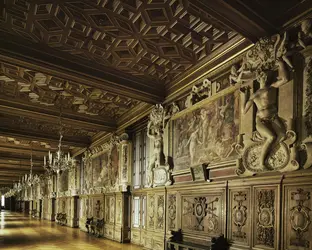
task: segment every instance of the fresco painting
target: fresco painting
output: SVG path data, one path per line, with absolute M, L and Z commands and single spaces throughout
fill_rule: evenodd
M 229 94 L 209 103 L 204 105 L 199 108 L 180 117 L 174 120 L 173 148 L 174 166 L 174 170 L 182 170 L 203 163 L 209 163 L 229 158 L 233 153 L 233 145 L 239 132 L 239 95 L 237 91 L 236 92 Z

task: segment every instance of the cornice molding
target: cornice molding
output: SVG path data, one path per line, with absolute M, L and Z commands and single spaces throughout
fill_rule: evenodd
M 182 95 L 192 87 L 197 81 L 205 76 L 206 78 L 209 73 L 209 77 L 212 78 L 218 73 L 218 69 L 242 54 L 252 47 L 253 47 L 253 44 L 245 38 L 237 37 L 237 39 L 232 41 L 232 45 L 226 49 L 222 51 L 218 51 L 211 57 L 209 57 L 204 61 L 196 66 L 191 72 L 187 72 L 168 87 L 167 91 L 167 95 L 165 103 L 168 103 L 173 101 Z

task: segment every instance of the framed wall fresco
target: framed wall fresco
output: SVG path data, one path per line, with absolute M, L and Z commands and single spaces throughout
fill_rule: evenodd
M 104 152 L 100 155 L 92 159 L 92 179 L 93 187 L 101 187 L 105 184 L 103 183 L 107 183 L 109 179 L 109 168 L 107 167 L 109 162 L 108 163 L 109 155 L 109 151 L 105 151 L 107 152 Z
M 114 145 L 109 149 L 93 157 L 91 157 L 90 161 L 87 161 L 84 167 L 84 177 L 83 184 L 85 193 L 89 193 L 90 188 L 99 188 L 107 186 L 113 186 L 117 183 L 118 179 L 119 167 L 119 155 L 118 146 Z
M 183 170 L 193 166 L 197 166 L 201 164 L 214 162 L 229 158 L 234 155 L 233 145 L 236 141 L 236 138 L 239 133 L 239 93 L 236 89 L 236 91 L 220 97 L 218 99 L 210 101 L 203 101 L 203 104 L 194 110 L 191 108 L 189 112 L 183 112 L 174 117 L 173 126 L 173 150 L 174 170 Z

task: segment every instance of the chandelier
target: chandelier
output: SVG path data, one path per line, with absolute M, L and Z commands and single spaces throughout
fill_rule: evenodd
M 30 167 L 31 167 L 30 172 L 27 176 L 27 173 L 25 176 L 25 180 L 24 178 L 26 185 L 31 186 L 32 186 L 37 183 L 39 182 L 39 176 L 35 174 L 35 176 L 32 171 L 33 169 L 33 163 L 32 154 L 32 150 L 31 148 L 31 152 Z
M 54 173 L 58 174 L 66 170 L 71 170 L 74 166 L 74 160 L 70 155 L 70 153 L 65 154 L 62 150 L 63 127 L 62 121 L 62 103 L 60 103 L 61 108 L 60 106 L 59 127 L 60 127 L 59 134 L 59 139 L 58 150 L 54 156 L 49 150 L 48 156 L 47 160 L 45 155 L 44 158 L 44 166 L 43 166 L 46 171 L 48 176 L 50 176 Z

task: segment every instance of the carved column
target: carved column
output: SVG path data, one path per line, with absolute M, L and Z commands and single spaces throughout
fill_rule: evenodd
M 303 79 L 303 130 L 303 134 L 302 138 L 304 139 L 312 136 L 312 115 L 311 111 L 312 107 L 312 45 L 310 45 L 300 52 L 304 56 L 305 62 L 304 72 Z
M 120 152 L 119 156 L 120 168 L 120 172 L 119 176 L 120 180 L 120 186 L 122 191 L 125 192 L 127 191 L 127 187 L 131 185 L 131 151 L 132 153 L 131 147 L 131 143 L 129 140 L 125 139 L 123 139 L 120 143 Z

